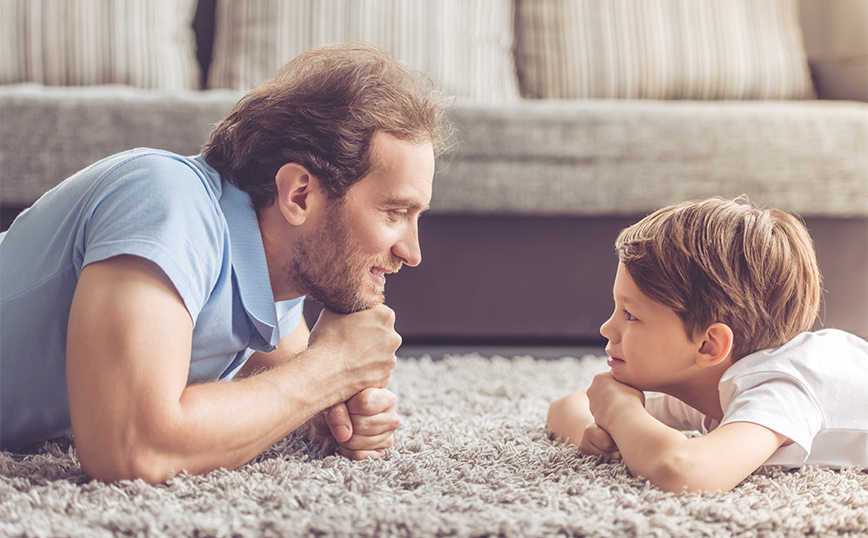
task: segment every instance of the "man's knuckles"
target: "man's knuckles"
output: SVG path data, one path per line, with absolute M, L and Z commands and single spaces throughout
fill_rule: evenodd
M 394 409 L 397 403 L 397 399 L 396 395 L 387 389 L 375 388 L 367 388 L 354 396 L 347 402 L 347 406 L 351 414 L 372 415 L 382 413 L 390 409 Z

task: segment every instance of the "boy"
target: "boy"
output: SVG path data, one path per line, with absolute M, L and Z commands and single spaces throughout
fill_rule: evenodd
M 729 201 L 715 198 L 663 208 L 621 232 L 615 244 L 620 258 L 614 285 L 615 313 L 600 329 L 607 339 L 610 371 L 597 376 L 586 393 L 575 393 L 552 403 L 547 422 L 553 436 L 576 443 L 582 454 L 622 459 L 634 476 L 642 476 L 664 491 L 728 491 L 765 463 L 790 468 L 813 464 L 835 468 L 868 466 L 868 342 L 838 329 L 809 333 L 819 310 L 821 288 L 820 277 L 810 236 L 800 221 L 783 211 L 757 208 L 741 200 Z M 703 436 L 687 439 L 682 430 L 698 430 Z

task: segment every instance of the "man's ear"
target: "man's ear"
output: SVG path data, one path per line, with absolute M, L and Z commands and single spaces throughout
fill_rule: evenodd
M 732 329 L 727 325 L 723 323 L 713 323 L 702 333 L 701 338 L 702 344 L 698 351 L 697 364 L 700 368 L 705 368 L 717 365 L 730 359 L 733 345 L 734 337 Z
M 294 225 L 300 225 L 304 223 L 310 212 L 312 199 L 316 196 L 312 196 L 316 181 L 313 175 L 303 166 L 297 163 L 285 163 L 277 172 L 275 178 L 277 190 L 277 205 L 287 222 Z

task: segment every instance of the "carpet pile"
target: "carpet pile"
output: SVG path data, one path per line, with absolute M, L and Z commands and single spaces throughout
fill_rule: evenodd
M 234 471 L 219 470 L 204 476 L 178 475 L 164 485 L 150 486 L 138 480 L 107 484 L 89 480 L 81 471 L 70 438 L 46 442 L 26 453 L 0 452 L 0 536 L 323 536 L 327 537 L 634 536 L 868 536 L 868 473 L 858 469 L 838 471 L 809 467 L 795 471 L 761 468 L 728 494 L 666 494 L 635 477 L 621 464 L 578 455 L 573 447 L 547 438 L 544 422 L 550 400 L 587 386 L 595 373 L 606 370 L 604 359 L 592 356 L 537 361 L 530 357 L 485 357 L 475 354 L 432 360 L 428 357 L 399 359 L 390 388 L 398 395 L 402 422 L 395 448 L 382 460 L 353 462 L 336 455 L 326 446 L 312 444 L 300 435 L 292 434 L 251 462 Z

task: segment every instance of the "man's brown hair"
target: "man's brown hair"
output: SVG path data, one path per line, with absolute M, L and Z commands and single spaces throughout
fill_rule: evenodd
M 691 339 L 715 322 L 727 324 L 734 332 L 733 361 L 756 351 L 781 346 L 799 333 L 811 329 L 819 311 L 821 295 L 821 279 L 811 238 L 806 228 L 799 219 L 781 210 L 760 208 L 743 198 L 733 200 L 711 199 L 686 202 L 661 209 L 621 232 L 615 243 L 619 259 L 640 290 L 650 298 L 673 309 L 683 322 L 688 335 Z
M 400 139 L 413 142 L 432 142 L 436 155 L 441 152 L 452 128 L 445 111 L 445 101 L 426 75 L 401 64 L 385 50 L 366 43 L 342 43 L 315 48 L 302 53 L 287 64 L 272 78 L 253 89 L 240 100 L 228 117 L 217 126 L 202 151 L 205 161 L 227 179 L 250 195 L 256 211 L 271 206 L 276 195 L 275 176 L 280 167 L 289 162 L 298 163 L 307 168 L 325 188 L 330 199 L 341 199 L 353 184 L 367 175 L 376 164 L 372 162 L 370 148 L 373 135 L 378 131 L 386 132 Z

